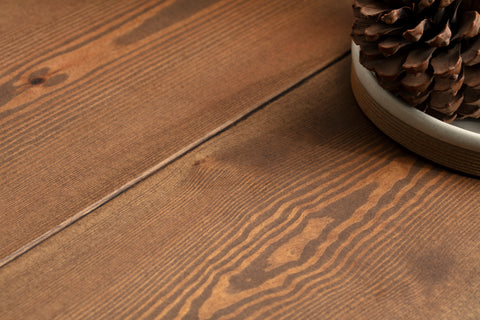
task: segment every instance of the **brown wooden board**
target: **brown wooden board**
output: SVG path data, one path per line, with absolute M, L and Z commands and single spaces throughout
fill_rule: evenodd
M 7 261 L 39 241 L 41 236 L 62 228 L 120 192 L 122 187 L 188 150 L 344 53 L 348 51 L 351 10 L 349 0 L 331 1 L 292 1 L 288 0 L 268 1 L 215 0 L 117 1 L 90 0 L 86 1 L 8 1 L 0 1 L 0 260 Z
M 349 85 L 350 57 L 342 61 L 150 177 L 0 269 L 0 308 L 4 319 L 53 319 L 57 318 L 126 319 L 478 319 L 480 315 L 480 252 L 479 185 L 477 179 L 461 175 L 430 163 L 407 151 L 387 138 L 366 119 L 355 104 Z

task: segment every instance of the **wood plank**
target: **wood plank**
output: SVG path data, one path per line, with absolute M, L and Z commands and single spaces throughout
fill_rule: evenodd
M 0 1 L 0 11 L 9 13 L 0 17 L 0 156 L 0 205 L 2 220 L 0 227 L 0 260 L 18 250 L 22 251 L 28 243 L 71 218 L 80 216 L 108 199 L 123 186 L 177 153 L 184 151 L 270 99 L 348 50 L 350 15 L 350 1 L 255 1 L 225 0 L 109 1 L 99 0 L 77 1 L 26 1 L 20 5 L 18 1 Z
M 6 319 L 27 319 L 36 314 L 38 318 L 207 319 L 474 319 L 480 317 L 480 221 L 478 217 L 480 202 L 479 180 L 451 172 L 413 155 L 384 136 L 361 114 L 352 97 L 349 84 L 349 60 L 345 59 L 301 86 L 152 176 L 76 223 L 0 269 L 0 294 L 0 306 Z

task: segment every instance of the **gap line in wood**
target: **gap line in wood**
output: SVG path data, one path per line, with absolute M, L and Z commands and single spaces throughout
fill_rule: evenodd
M 350 56 L 350 49 L 329 62 L 319 69 L 309 74 L 289 87 L 277 94 L 266 98 L 265 102 L 246 110 L 230 120 L 210 132 L 203 137 L 193 142 L 139 175 L 122 186 L 74 215 L 12 253 L 0 260 L 0 268 L 1 268 L 41 243 L 94 211 L 155 173 L 194 150 L 203 144 L 244 120 L 258 111 L 266 107 L 304 84 L 308 81 L 344 59 Z

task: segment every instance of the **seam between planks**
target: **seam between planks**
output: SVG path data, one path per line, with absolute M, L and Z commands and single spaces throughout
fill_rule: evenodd
M 186 155 L 213 138 L 248 118 L 255 113 L 273 103 L 304 84 L 310 80 L 341 61 L 350 55 L 350 50 L 348 50 L 319 69 L 309 74 L 283 91 L 264 102 L 245 111 L 211 131 L 202 137 L 173 154 L 139 175 L 125 184 L 79 212 L 25 245 L 19 249 L 0 260 L 0 268 L 11 262 L 52 236 L 56 234 L 94 211 L 136 185 L 170 164 Z

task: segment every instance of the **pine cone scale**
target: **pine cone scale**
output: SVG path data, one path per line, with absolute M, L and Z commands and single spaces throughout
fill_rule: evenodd
M 408 74 L 402 79 L 401 83 L 403 88 L 407 91 L 414 94 L 420 94 L 424 92 L 429 88 L 433 81 L 433 76 L 426 73 L 418 73 L 416 74 Z
M 421 73 L 425 72 L 430 64 L 430 61 L 436 48 L 427 48 L 429 49 L 422 48 L 418 48 L 413 50 L 408 54 L 407 58 L 402 67 L 407 73 Z
M 434 58 L 432 59 L 431 64 L 433 68 L 433 75 L 443 77 L 453 76 L 459 73 L 459 66 L 461 66 L 462 62 L 461 56 L 459 51 L 459 47 L 454 47 L 447 51 L 439 54 Z
M 472 88 L 468 88 L 464 91 L 465 101 L 464 99 L 465 104 L 476 105 L 480 105 L 480 90 L 470 89 Z
M 470 11 L 465 13 L 465 21 L 463 21 L 462 25 L 459 30 L 454 39 L 463 38 L 471 38 L 476 36 L 479 34 L 480 24 L 480 15 L 478 12 L 474 11 Z
M 407 18 L 411 9 L 407 7 L 401 7 L 403 8 L 396 9 L 382 15 L 381 20 L 383 22 L 389 25 L 392 25 L 398 22 L 403 19 Z
M 432 39 L 425 41 L 427 44 L 433 47 L 445 47 L 450 45 L 450 41 L 452 36 L 452 32 L 448 23 L 447 23 L 443 30 L 434 37 Z
M 401 49 L 409 44 L 408 42 L 400 38 L 389 38 L 385 40 L 381 42 L 380 42 L 378 46 L 381 53 L 386 57 L 391 56 L 395 54 Z
M 472 66 L 477 64 L 480 63 L 480 37 L 477 37 L 476 41 L 468 47 L 464 51 L 461 55 L 463 61 L 466 66 Z
M 480 65 L 475 65 L 477 66 L 469 67 L 465 67 L 465 82 L 466 86 L 473 88 L 479 87 L 480 85 Z
M 426 31 L 428 31 L 429 27 L 430 27 L 430 23 L 428 19 L 423 19 L 415 28 L 407 30 L 403 33 L 404 40 L 405 39 L 411 42 L 418 42 L 422 38 Z
M 436 91 L 447 91 L 452 89 L 452 88 L 458 92 L 462 87 L 464 83 L 464 79 L 465 79 L 463 72 L 460 77 L 456 80 L 452 82 L 452 79 L 448 78 L 435 77 L 434 85 L 433 90 Z

